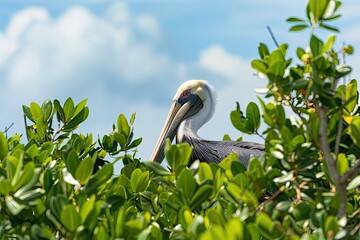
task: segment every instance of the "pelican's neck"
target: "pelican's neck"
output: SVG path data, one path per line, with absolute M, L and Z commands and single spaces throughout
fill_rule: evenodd
M 196 138 L 200 139 L 200 138 L 197 133 L 198 130 L 202 125 L 199 124 L 199 122 L 191 118 L 188 118 L 181 123 L 178 129 L 177 136 L 177 142 L 180 143 L 184 141 L 184 137 L 187 138 Z
M 198 136 L 197 131 L 208 121 L 210 120 L 213 114 L 215 109 L 215 105 L 216 97 L 210 85 L 206 85 L 205 88 L 205 100 L 203 103 L 204 105 L 202 109 L 196 114 L 182 121 L 178 129 L 177 134 L 177 142 L 183 142 L 184 138 L 184 136 L 186 137 L 202 139 Z

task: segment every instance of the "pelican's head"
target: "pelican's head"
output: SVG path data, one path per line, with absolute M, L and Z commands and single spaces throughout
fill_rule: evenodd
M 151 160 L 161 162 L 164 157 L 164 147 L 165 141 L 168 137 L 172 141 L 178 131 L 180 124 L 184 121 L 191 121 L 191 130 L 196 131 L 205 123 L 210 119 L 213 114 L 214 110 L 215 95 L 212 87 L 207 81 L 201 80 L 190 80 L 183 83 L 179 88 L 174 97 L 171 107 L 157 143 L 150 159 Z

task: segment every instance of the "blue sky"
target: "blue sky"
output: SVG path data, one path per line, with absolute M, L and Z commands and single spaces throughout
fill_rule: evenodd
M 212 120 L 200 130 L 199 135 L 209 139 L 221 139 L 224 133 L 229 133 L 234 139 L 242 135 L 232 127 L 229 115 L 238 100 L 244 109 L 249 101 L 257 102 L 255 88 L 265 87 L 266 82 L 255 77 L 248 63 L 257 56 L 257 47 L 260 42 L 265 42 L 272 50 L 274 46 L 265 27 L 270 25 L 279 43 L 290 43 L 289 55 L 293 55 L 295 47 L 300 46 L 306 47 L 309 34 L 293 33 L 288 32 L 289 25 L 283 21 L 290 16 L 304 16 L 305 0 L 204 1 L 177 0 L 173 1 L 159 0 L 150 1 L 140 0 L 127 1 L 99 0 L 78 1 L 62 0 L 33 1 L 19 0 L 1 0 L 0 8 L 0 130 L 14 122 L 9 134 L 23 133 L 22 111 L 20 107 L 33 101 L 41 103 L 46 99 L 59 99 L 62 103 L 68 96 L 77 101 L 87 98 L 90 109 L 90 117 L 78 130 L 84 133 L 91 132 L 101 135 L 111 132 L 111 127 L 120 113 L 130 116 L 132 112 L 136 112 L 135 135 L 144 138 L 138 154 L 143 160 L 147 160 L 159 134 L 172 98 L 178 86 L 187 79 L 207 79 L 217 90 L 217 109 Z M 356 0 L 347 0 L 341 8 L 344 17 L 333 24 L 341 27 L 342 31 L 337 40 L 339 46 L 345 41 L 355 46 L 355 54 L 347 59 L 348 63 L 354 65 L 360 62 L 358 51 L 360 47 L 360 2 Z M 254 137 L 244 136 L 245 140 L 258 140 Z M 331 33 L 319 31 L 319 35 L 326 36 Z M 352 76 L 359 78 L 359 69 Z

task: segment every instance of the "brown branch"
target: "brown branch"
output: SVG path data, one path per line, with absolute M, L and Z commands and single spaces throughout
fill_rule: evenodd
M 320 146 L 324 156 L 324 159 L 330 174 L 330 176 L 334 183 L 336 188 L 336 193 L 339 197 L 340 201 L 340 204 L 337 215 L 338 218 L 343 217 L 346 213 L 347 195 L 346 188 L 347 184 L 344 182 L 336 168 L 336 160 L 332 157 L 330 148 L 328 142 L 327 130 L 328 128 L 328 118 L 326 112 L 325 106 L 318 107 L 320 123 L 319 136 L 320 142 Z

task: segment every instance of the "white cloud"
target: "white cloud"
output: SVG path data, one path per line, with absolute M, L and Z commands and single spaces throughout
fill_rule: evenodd
M 228 53 L 222 46 L 218 45 L 214 45 L 204 50 L 200 54 L 200 58 L 199 62 L 200 66 L 207 70 L 215 73 L 220 74 L 230 79 L 240 75 L 242 71 L 242 68 L 244 64 L 238 56 Z
M 124 112 L 128 115 L 142 108 L 141 95 L 151 94 L 147 86 L 156 86 L 164 78 L 176 76 L 177 66 L 169 56 L 158 48 L 161 35 L 159 26 L 155 17 L 148 14 L 133 14 L 123 2 L 118 2 L 108 8 L 103 15 L 97 15 L 82 6 L 73 6 L 61 13 L 56 17 L 51 16 L 45 8 L 27 8 L 14 14 L 5 31 L 0 33 L 0 77 L 1 81 L 0 96 L 0 108 L 2 113 L 0 117 L 2 128 L 14 122 L 13 132 L 22 132 L 23 127 L 21 109 L 22 103 L 27 105 L 32 101 L 40 103 L 48 98 L 52 99 L 56 98 L 63 102 L 69 95 L 76 101 L 89 97 L 90 115 L 87 125 L 91 132 L 102 134 L 108 133 L 118 114 Z M 146 126 L 144 118 L 142 124 Z
M 41 8 L 29 8 L 15 14 L 5 33 L 1 34 L 0 41 L 0 68 L 6 80 L 10 86 L 27 91 L 36 90 L 44 87 L 55 88 L 60 91 L 65 89 L 64 84 L 96 83 L 103 80 L 103 75 L 112 75 L 116 80 L 131 83 L 148 81 L 152 78 L 158 77 L 167 69 L 171 68 L 171 61 L 167 55 L 158 51 L 155 44 L 150 41 L 141 40 L 137 35 L 154 38 L 159 36 L 159 30 L 156 20 L 150 15 L 130 16 L 136 24 L 132 25 L 119 23 L 126 23 L 130 14 L 122 3 L 123 10 L 116 14 L 116 19 L 111 11 L 104 18 L 96 16 L 86 8 L 78 6 L 72 7 L 55 19 L 50 17 L 47 11 Z M 122 5 L 116 4 L 114 9 L 119 9 Z

